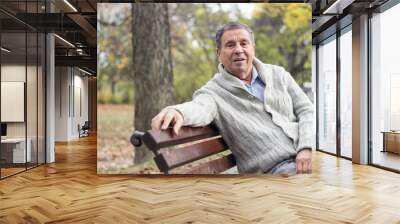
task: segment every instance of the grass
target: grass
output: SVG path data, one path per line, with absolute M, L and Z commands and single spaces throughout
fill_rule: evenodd
M 134 111 L 132 105 L 122 105 L 100 104 L 98 106 L 98 141 L 97 145 L 98 153 L 98 173 L 121 173 L 122 170 L 133 166 L 134 153 L 134 149 L 129 140 L 133 130 Z

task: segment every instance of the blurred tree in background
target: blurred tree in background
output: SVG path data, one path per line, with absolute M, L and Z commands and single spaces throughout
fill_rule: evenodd
M 132 34 L 131 30 L 132 24 L 132 18 L 130 4 L 107 4 L 107 7 L 101 7 L 105 4 L 99 4 L 97 24 L 98 30 L 97 34 L 98 46 L 98 99 L 99 103 L 127 104 L 133 103 L 133 72 L 132 68 L 133 64 L 132 57 Z
M 306 4 L 264 4 L 254 9 L 253 14 L 252 26 L 255 34 L 256 44 L 256 56 L 266 63 L 279 65 L 285 68 L 297 81 L 301 85 L 305 82 L 311 82 L 311 60 L 312 42 L 311 20 L 311 7 Z
M 193 92 L 207 82 L 217 71 L 216 45 L 214 41 L 216 30 L 222 25 L 230 21 L 237 21 L 249 25 L 254 31 L 256 43 L 256 56 L 265 63 L 276 64 L 284 67 L 301 84 L 311 81 L 311 7 L 307 4 L 280 4 L 252 3 L 253 7 L 251 13 L 246 13 L 243 9 L 247 3 L 234 4 L 212 3 L 202 3 L 184 4 L 168 3 L 170 19 L 169 17 L 175 95 L 178 103 L 191 99 Z M 99 65 L 99 103 L 133 103 L 133 89 L 132 58 L 132 34 L 131 27 L 132 21 L 131 4 L 107 4 L 116 6 L 117 10 L 100 8 L 98 17 Z

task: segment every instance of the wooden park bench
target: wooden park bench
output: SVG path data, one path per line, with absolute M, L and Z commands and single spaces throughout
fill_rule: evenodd
M 199 160 L 228 150 L 225 142 L 216 128 L 210 126 L 197 128 L 191 127 L 182 127 L 178 135 L 174 135 L 172 128 L 170 128 L 164 131 L 154 130 L 150 130 L 146 132 L 135 131 L 131 138 L 131 141 L 134 146 L 140 146 L 143 142 L 155 155 L 154 159 L 160 171 L 167 175 L 171 170 L 194 162 Z M 217 174 L 235 166 L 236 162 L 232 153 L 219 158 L 211 160 L 189 168 L 179 173 L 186 174 Z M 183 147 L 175 147 L 179 145 Z

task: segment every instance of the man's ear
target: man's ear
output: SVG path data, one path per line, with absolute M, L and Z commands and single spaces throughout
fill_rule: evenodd
M 216 55 L 218 60 L 219 60 L 220 52 L 220 51 L 217 47 L 216 51 Z

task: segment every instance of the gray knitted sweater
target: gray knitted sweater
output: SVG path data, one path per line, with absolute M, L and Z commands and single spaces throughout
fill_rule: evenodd
M 299 150 L 312 147 L 313 139 L 313 106 L 308 98 L 288 72 L 281 67 L 267 64 L 255 59 L 253 63 L 265 85 L 264 102 L 255 97 L 247 92 L 243 82 L 226 71 L 220 63 L 219 72 L 202 87 L 194 93 L 192 101 L 168 107 L 176 109 L 182 113 L 185 126 L 205 126 L 213 122 L 215 123 L 236 159 L 239 173 L 259 173 L 266 172 L 280 162 L 296 155 Z

